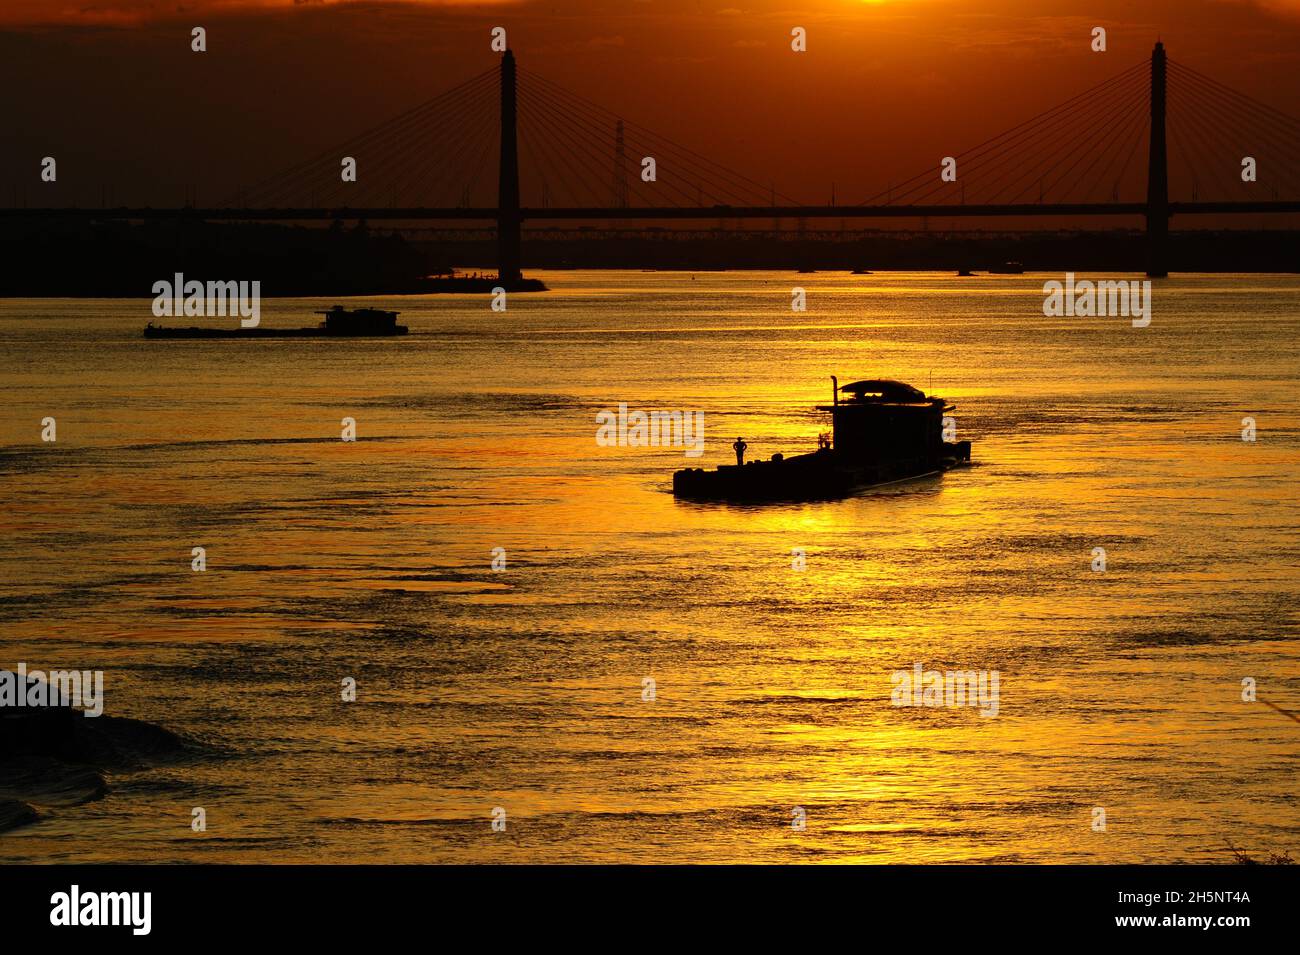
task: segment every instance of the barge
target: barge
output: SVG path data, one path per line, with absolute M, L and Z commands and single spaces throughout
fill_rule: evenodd
M 185 328 L 157 326 L 150 322 L 144 330 L 144 337 L 166 339 L 290 338 L 313 337 L 382 337 L 408 334 L 408 328 L 395 322 L 400 312 L 369 308 L 347 309 L 337 305 L 330 309 L 314 313 L 326 317 L 316 326 L 292 329 L 284 328 L 243 327 L 233 328 L 189 327 Z
M 677 471 L 673 478 L 673 494 L 681 499 L 725 501 L 781 501 L 841 498 L 861 489 L 940 473 L 970 462 L 970 441 L 944 441 L 945 416 L 956 408 L 943 398 L 928 396 L 911 385 L 887 379 L 868 379 L 841 386 L 833 375 L 833 404 L 816 406 L 831 415 L 832 433 L 819 436 L 817 451 L 787 457 L 779 453 L 766 460 L 724 465 L 712 471 L 694 467 Z M 744 440 L 737 440 L 738 455 L 744 451 Z

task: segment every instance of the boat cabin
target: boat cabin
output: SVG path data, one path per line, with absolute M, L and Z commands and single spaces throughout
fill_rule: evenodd
M 322 326 L 327 332 L 345 334 L 370 333 L 385 331 L 391 332 L 397 329 L 396 323 L 399 312 L 371 308 L 349 309 L 337 305 L 329 309 L 315 313 L 325 316 Z
M 937 459 L 943 455 L 943 415 L 954 408 L 941 398 L 929 397 L 911 385 L 888 379 L 873 379 L 853 382 L 841 387 L 833 375 L 833 404 L 817 407 L 832 415 L 832 449 L 842 460 L 865 464 L 912 459 Z

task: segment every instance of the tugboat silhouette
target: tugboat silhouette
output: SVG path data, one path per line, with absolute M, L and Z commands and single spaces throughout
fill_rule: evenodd
M 832 437 L 820 436 L 817 451 L 786 458 L 778 452 L 769 460 L 722 466 L 712 472 L 697 468 L 678 470 L 673 477 L 673 494 L 682 499 L 726 501 L 792 501 L 842 497 L 864 488 L 941 473 L 970 461 L 970 441 L 952 442 L 944 441 L 944 414 L 955 409 L 941 397 L 930 397 L 911 385 L 888 379 L 859 380 L 841 387 L 833 375 L 833 404 L 816 408 L 832 414 Z M 738 458 L 743 451 L 743 440 L 737 440 Z M 850 396 L 841 401 L 841 392 Z

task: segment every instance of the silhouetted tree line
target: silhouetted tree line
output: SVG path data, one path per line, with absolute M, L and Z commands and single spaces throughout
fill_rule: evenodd
M 150 296 L 153 283 L 182 271 L 188 280 L 261 280 L 263 296 L 419 293 L 435 289 L 427 277 L 450 272 L 450 266 L 493 271 L 497 260 L 493 236 L 408 240 L 396 233 L 337 223 L 327 228 L 286 225 L 165 220 L 143 223 L 18 220 L 0 224 L 0 296 Z M 1145 235 L 1136 231 L 997 234 L 953 233 L 885 233 L 781 237 L 732 231 L 711 236 L 659 233 L 598 233 L 523 237 L 523 263 L 528 268 L 725 269 L 986 269 L 1016 260 L 1030 271 L 1142 271 L 1146 260 Z M 1172 271 L 1300 272 L 1300 233 L 1293 230 L 1177 231 L 1169 236 Z
M 370 230 L 364 224 L 315 228 L 285 225 L 163 220 L 137 224 L 123 222 L 15 221 L 0 227 L 0 254 L 7 267 L 0 274 L 0 294 L 12 296 L 150 296 L 153 283 L 182 271 L 188 280 L 261 280 L 263 296 L 375 294 L 418 290 L 425 277 L 444 268 L 435 251 L 415 248 L 400 235 Z
M 969 269 L 979 271 L 1016 260 L 1032 271 L 1144 271 L 1147 257 L 1145 233 L 1136 231 L 996 234 L 981 236 L 970 233 L 882 233 L 865 236 L 804 238 L 731 233 L 717 237 L 675 238 L 631 235 L 530 239 L 525 231 L 522 256 L 525 267 L 544 268 L 791 269 L 944 270 Z M 1235 272 L 1300 272 L 1300 232 L 1270 230 L 1266 231 L 1191 231 L 1170 233 L 1170 264 L 1174 271 Z M 468 264 L 492 264 L 496 250 L 489 240 L 475 243 L 444 243 L 426 246 L 452 261 Z

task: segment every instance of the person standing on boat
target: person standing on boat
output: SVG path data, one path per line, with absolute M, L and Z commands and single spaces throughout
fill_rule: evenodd
M 742 466 L 744 453 L 747 448 L 747 445 L 742 437 L 738 437 L 736 441 L 732 446 L 736 454 L 737 462 L 737 466 Z

